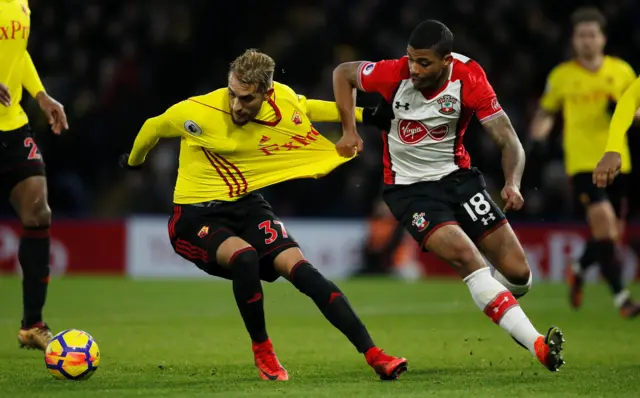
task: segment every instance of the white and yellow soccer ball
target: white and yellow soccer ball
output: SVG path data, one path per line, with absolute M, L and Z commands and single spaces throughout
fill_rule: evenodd
M 84 331 L 74 329 L 70 329 L 56 334 L 48 344 L 45 351 L 45 361 L 47 369 L 51 375 L 58 379 L 79 380 L 85 380 L 91 377 L 98 367 L 100 362 L 100 355 L 99 348 L 93 337 Z

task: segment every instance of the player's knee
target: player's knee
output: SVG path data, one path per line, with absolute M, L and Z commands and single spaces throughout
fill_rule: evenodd
M 240 249 L 233 253 L 229 258 L 228 263 L 234 274 L 236 273 L 249 274 L 259 274 L 259 259 L 256 251 L 253 247 L 249 246 Z
M 210 243 L 210 247 L 207 248 L 209 253 L 215 252 L 215 256 L 217 263 L 226 267 L 231 267 L 232 263 L 237 260 L 241 261 L 245 261 L 244 259 L 252 255 L 248 254 L 240 255 L 243 253 L 249 253 L 251 248 L 255 254 L 257 259 L 257 254 L 251 245 L 239 237 L 232 236 L 227 238 L 221 244 Z
M 452 253 L 448 260 L 448 261 L 457 271 L 463 278 L 475 271 L 486 266 L 486 265 L 479 252 L 476 248 L 470 245 L 461 245 L 457 247 L 452 247 Z
M 31 204 L 20 212 L 20 216 L 22 225 L 27 228 L 41 228 L 50 226 L 52 213 L 51 210 L 46 201 L 42 200 Z
M 588 219 L 593 237 L 598 240 L 608 239 L 616 241 L 619 229 L 615 212 L 611 204 L 607 201 L 591 204 L 587 210 Z
M 500 271 L 496 269 L 493 276 L 500 283 L 517 298 L 524 296 L 531 289 L 532 283 L 532 275 L 528 266 L 513 272 L 510 272 L 508 277 L 502 274 Z
M 279 275 L 288 279 L 291 280 L 291 276 L 295 269 L 307 261 L 299 248 L 293 247 L 285 250 L 277 255 L 274 259 L 273 264 L 274 268 Z

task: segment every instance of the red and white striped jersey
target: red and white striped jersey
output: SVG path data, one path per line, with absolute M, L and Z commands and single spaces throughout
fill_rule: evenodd
M 460 168 L 470 168 L 470 157 L 463 144 L 463 137 L 473 114 L 482 122 L 498 117 L 504 113 L 490 84 L 484 71 L 478 63 L 461 54 L 453 53 L 453 61 L 450 67 L 448 80 L 440 89 L 430 92 L 415 89 L 411 81 L 407 56 L 394 60 L 385 60 L 374 63 L 370 62 L 362 62 L 358 72 L 358 86 L 363 91 L 380 93 L 392 106 L 395 115 L 389 132 L 383 133 L 384 145 L 384 183 L 405 185 L 423 181 L 433 181 L 438 180 Z

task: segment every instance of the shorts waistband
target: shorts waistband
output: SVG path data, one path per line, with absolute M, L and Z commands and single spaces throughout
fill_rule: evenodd
M 197 203 L 182 205 L 184 206 L 188 206 L 202 208 L 210 208 L 218 206 L 227 202 L 216 200 L 212 200 L 210 201 Z

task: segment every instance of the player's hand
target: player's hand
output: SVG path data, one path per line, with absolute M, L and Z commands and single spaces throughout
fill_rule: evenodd
M 127 153 L 120 155 L 118 162 L 120 167 L 125 169 L 132 170 L 138 170 L 142 168 L 142 165 L 133 166 L 129 165 L 129 155 L 130 154 Z
M 44 92 L 41 92 L 36 95 L 36 99 L 40 107 L 46 116 L 53 132 L 57 135 L 61 134 L 63 130 L 68 130 L 69 127 L 63 105 Z
M 520 210 L 524 204 L 524 200 L 519 188 L 515 185 L 511 184 L 506 184 L 501 193 L 501 196 L 505 204 L 503 211 L 506 212 L 510 210 Z
M 340 156 L 349 158 L 353 157 L 356 153 L 360 153 L 363 149 L 363 141 L 360 137 L 357 132 L 349 133 L 344 132 L 341 138 L 336 144 L 336 149 Z
M 8 87 L 2 83 L 0 83 L 0 104 L 4 105 L 5 107 L 9 107 L 11 104 L 11 96 Z
M 604 188 L 609 185 L 612 184 L 616 176 L 620 173 L 621 167 L 621 155 L 617 152 L 605 152 L 605 153 L 597 165 L 593 173 L 593 183 L 600 188 Z

